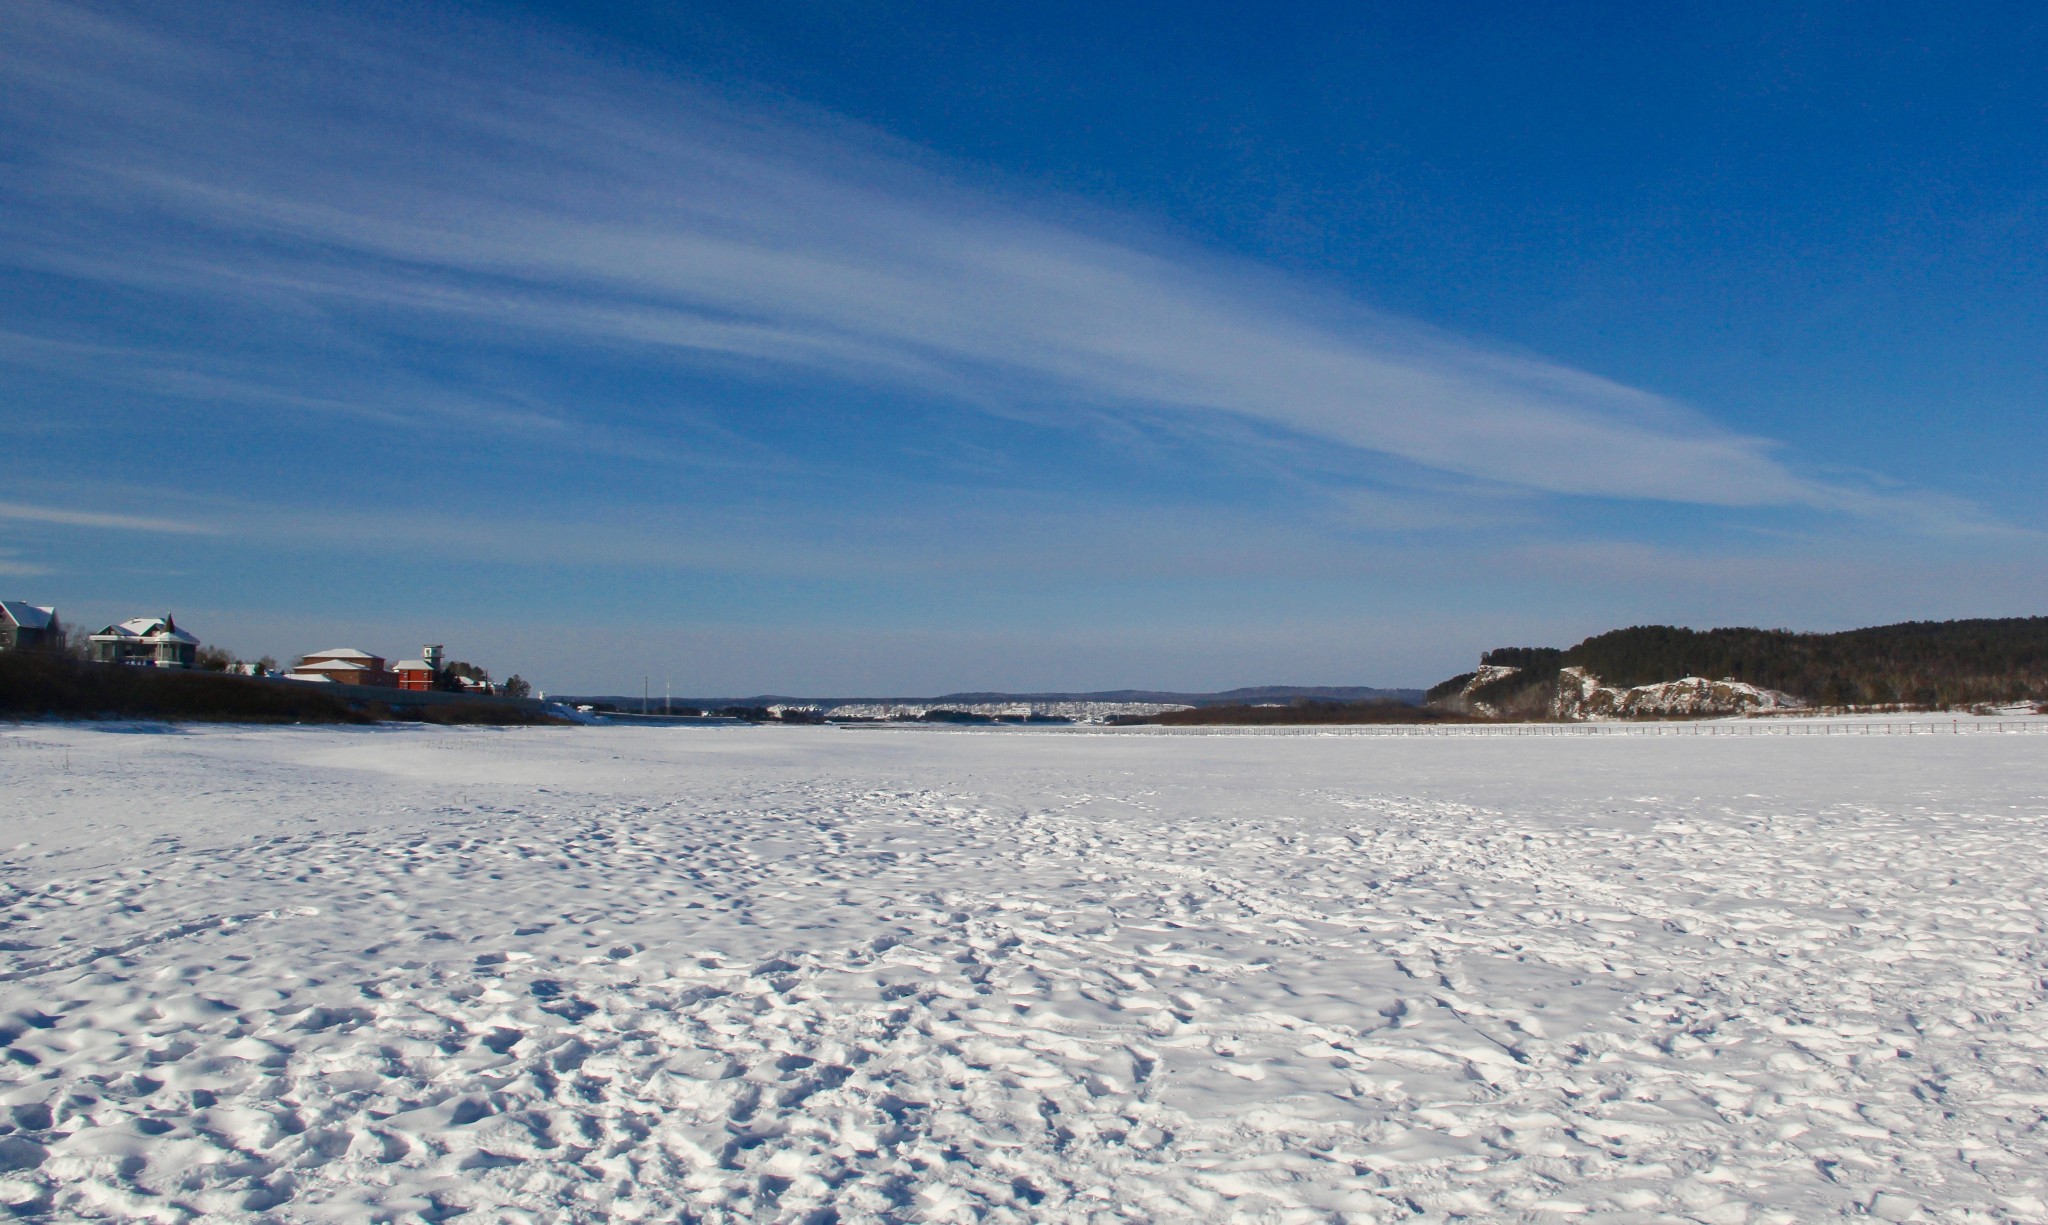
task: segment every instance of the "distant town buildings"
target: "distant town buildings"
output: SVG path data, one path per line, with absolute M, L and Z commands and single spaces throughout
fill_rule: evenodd
M 157 618 L 145 617 L 132 619 L 110 626 L 89 637 L 91 659 L 104 663 L 167 668 L 189 668 L 194 665 L 199 639 L 179 629 L 170 614 Z
M 481 668 L 447 659 L 440 643 L 423 646 L 420 658 L 389 665 L 385 657 L 355 647 L 335 647 L 305 655 L 281 676 L 289 680 L 421 692 L 524 697 L 531 691 L 516 675 L 503 686 L 493 684 Z M 257 678 L 280 676 L 270 657 L 254 663 L 238 661 L 224 650 L 203 646 L 197 637 L 179 628 L 171 614 L 156 617 L 138 617 L 110 625 L 86 638 L 86 659 L 103 664 L 180 669 L 202 668 Z M 55 608 L 15 600 L 0 600 L 0 652 L 43 648 L 64 652 L 70 645 Z
M 0 651 L 19 650 L 62 645 L 63 632 L 54 607 L 31 605 L 20 601 L 0 600 Z
M 292 680 L 393 688 L 404 691 L 492 694 L 497 688 L 479 677 L 463 674 L 469 666 L 447 662 L 442 645 L 430 644 L 422 648 L 421 658 L 387 666 L 385 658 L 356 648 L 335 648 L 308 655 L 284 675 Z

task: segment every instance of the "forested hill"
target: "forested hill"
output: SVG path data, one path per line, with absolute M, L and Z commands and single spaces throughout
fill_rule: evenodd
M 1742 628 L 1695 630 L 1666 626 L 1639 626 L 1598 635 L 1562 651 L 1545 648 L 1509 648 L 1486 653 L 1481 662 L 1524 669 L 1524 684 L 1565 666 L 1581 666 L 1608 685 L 1622 687 L 1650 684 L 1689 676 L 1742 681 L 1827 705 L 1903 702 L 1920 705 L 2048 699 L 2048 617 L 1905 623 L 1825 634 Z

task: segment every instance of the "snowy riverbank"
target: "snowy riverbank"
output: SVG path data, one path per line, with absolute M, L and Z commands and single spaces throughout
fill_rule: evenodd
M 1443 737 L 875 734 L 830 729 L 109 729 L 1 726 L 0 1201 L 59 1220 L 801 1220 L 829 1207 L 843 1220 L 1531 1219 L 1801 1221 L 1840 1216 L 2010 1221 L 2048 1219 L 2044 894 L 2048 740 L 2031 735 Z

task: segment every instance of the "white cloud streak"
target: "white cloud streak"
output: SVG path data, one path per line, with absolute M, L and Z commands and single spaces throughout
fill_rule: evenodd
M 1376 453 L 1454 476 L 1530 491 L 1733 507 L 1802 506 L 1872 516 L 1911 501 L 1836 486 L 1792 471 L 1765 441 L 1732 433 L 1667 399 L 1533 357 L 1476 344 L 1311 291 L 1257 268 L 1156 238 L 1119 236 L 1115 218 L 1063 221 L 962 185 L 877 135 L 785 106 L 744 107 L 485 29 L 433 38 L 299 12 L 251 30 L 218 13 L 173 30 L 33 0 L 20 0 L 7 17 L 13 50 L 0 50 L 5 113 L 35 108 L 43 134 L 35 183 L 19 188 L 20 218 L 0 232 L 11 256 L 84 276 L 188 293 L 364 305 L 500 334 L 751 363 L 950 398 L 968 407 L 1025 415 L 1076 408 L 1182 422 L 1248 421 L 1308 446 Z
M 0 501 L 0 520 L 43 523 L 71 527 L 173 534 L 213 534 L 216 529 L 202 525 L 170 519 L 114 513 L 94 512 Z

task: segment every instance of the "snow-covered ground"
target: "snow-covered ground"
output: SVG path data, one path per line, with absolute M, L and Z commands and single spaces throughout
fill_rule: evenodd
M 2047 736 L 1275 737 L 639 728 L 116 731 L 30 725 L 0 728 L 0 1197 L 31 1219 L 349 1221 L 1489 1219 L 1643 1221 L 2048 1220 Z

